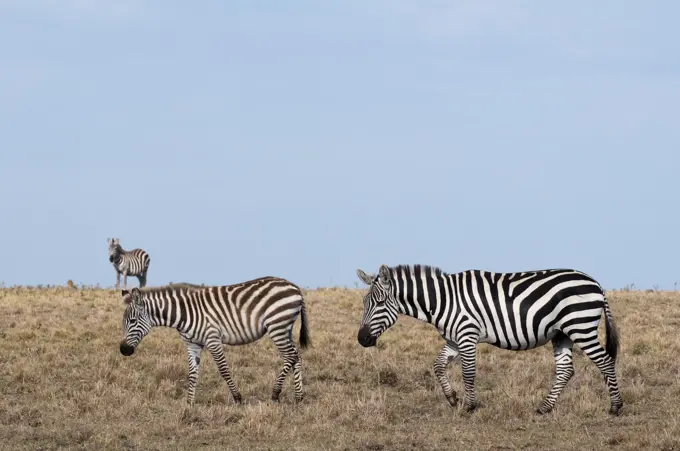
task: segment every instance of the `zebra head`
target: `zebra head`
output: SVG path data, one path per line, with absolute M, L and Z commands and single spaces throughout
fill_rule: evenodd
M 109 262 L 113 262 L 117 260 L 120 254 L 122 249 L 119 243 L 119 239 L 117 238 L 107 238 L 107 240 L 109 247 Z
M 145 335 L 150 331 L 152 324 L 141 293 L 139 289 L 136 287 L 129 292 L 126 290 L 122 290 L 123 299 L 126 306 L 123 318 L 123 337 L 120 346 L 120 352 L 125 356 L 129 356 L 133 354 L 136 347 Z
M 360 269 L 357 269 L 357 275 L 363 282 L 370 286 L 368 293 L 364 296 L 364 308 L 363 315 L 358 333 L 358 342 L 365 347 L 370 347 L 375 346 L 378 337 L 396 322 L 398 314 L 397 302 L 394 296 L 393 281 L 389 267 L 385 265 L 381 265 L 377 276 L 367 274 Z

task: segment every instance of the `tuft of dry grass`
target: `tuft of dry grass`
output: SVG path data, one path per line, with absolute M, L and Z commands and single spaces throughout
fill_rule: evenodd
M 155 328 L 130 359 L 118 353 L 123 307 L 117 290 L 54 288 L 0 288 L 0 393 L 0 441 L 5 449 L 122 449 L 126 450 L 205 449 L 393 450 L 508 449 L 680 449 L 680 359 L 680 295 L 676 293 L 610 292 L 610 302 L 620 330 L 622 346 L 618 368 L 625 405 L 621 417 L 608 416 L 609 399 L 600 372 L 580 351 L 575 351 L 576 373 L 551 414 L 541 417 L 533 413 L 552 383 L 553 361 L 550 347 L 524 352 L 502 351 L 483 344 L 479 349 L 477 385 L 481 408 L 470 416 L 448 405 L 433 374 L 432 364 L 443 342 L 433 327 L 403 316 L 378 342 L 377 348 L 364 349 L 355 341 L 361 315 L 363 290 L 321 289 L 306 292 L 313 346 L 302 352 L 305 399 L 299 406 L 294 403 L 290 377 L 285 384 L 280 405 L 269 402 L 272 385 L 282 363 L 268 337 L 247 346 L 225 347 L 234 378 L 244 398 L 244 405 L 235 405 L 209 354 L 203 356 L 194 409 L 186 407 L 187 360 L 184 347 L 175 331 Z M 448 372 L 455 389 L 462 395 L 460 365 L 451 365 Z M 299 320 L 294 333 L 297 342 Z

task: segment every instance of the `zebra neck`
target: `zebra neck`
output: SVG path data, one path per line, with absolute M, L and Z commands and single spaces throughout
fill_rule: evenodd
M 186 325 L 186 309 L 182 299 L 176 299 L 166 296 L 160 295 L 146 300 L 147 306 L 147 310 L 153 326 L 167 327 L 174 328 L 181 332 Z
M 407 315 L 419 320 L 430 323 L 433 321 L 434 312 L 433 310 L 434 306 L 429 306 L 423 301 L 422 294 L 414 293 L 403 293 L 397 298 L 399 313 L 402 314 Z
M 396 278 L 395 295 L 398 305 L 399 313 L 410 316 L 414 318 L 437 326 L 437 321 L 438 313 L 447 304 L 454 303 L 455 294 L 453 292 L 452 282 L 447 276 L 442 274 L 435 277 L 426 283 L 419 277 L 414 279 L 410 277 L 408 279 L 402 275 Z

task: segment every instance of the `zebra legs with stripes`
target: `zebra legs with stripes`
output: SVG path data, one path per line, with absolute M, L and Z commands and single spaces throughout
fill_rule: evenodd
M 153 327 L 162 326 L 175 328 L 186 346 L 189 368 L 187 403 L 194 404 L 201 354 L 204 349 L 210 353 L 235 402 L 242 403 L 242 397 L 233 379 L 224 352 L 223 345 L 241 345 L 255 342 L 268 333 L 283 360 L 283 366 L 273 385 L 271 400 L 278 402 L 286 377 L 293 370 L 294 395 L 297 403 L 304 399 L 300 355 L 293 341 L 292 330 L 297 317 L 301 316 L 301 323 L 299 340 L 302 348 L 308 347 L 310 343 L 306 307 L 301 290 L 289 281 L 275 277 L 265 277 L 237 284 L 222 286 L 201 286 L 183 283 L 157 287 L 134 288 L 130 291 L 122 290 L 122 296 L 126 306 L 123 318 L 123 337 L 120 344 L 120 352 L 125 356 L 131 356 L 142 339 Z
M 365 347 L 375 346 L 378 337 L 396 322 L 398 315 L 408 315 L 434 325 L 446 341 L 434 363 L 433 370 L 447 400 L 454 407 L 459 400 L 445 373 L 450 362 L 460 360 L 465 393 L 463 404 L 464 410 L 471 411 L 478 406 L 475 387 L 477 347 L 479 343 L 487 343 L 502 349 L 519 351 L 537 348 L 551 342 L 555 361 L 555 377 L 551 389 L 537 409 L 540 414 L 549 413 L 574 373 L 572 353 L 574 345 L 578 346 L 603 374 L 611 402 L 610 413 L 618 416 L 624 404 L 618 386 L 615 366 L 619 343 L 618 331 L 603 289 L 594 279 L 582 272 L 571 269 L 555 269 L 510 273 L 494 273 L 475 269 L 448 275 L 437 268 L 419 265 L 390 267 L 382 265 L 376 277 L 357 269 L 357 276 L 370 287 L 364 298 L 364 310 L 357 337 L 359 343 Z M 603 312 L 605 321 L 606 348 L 598 340 L 598 326 Z
M 115 288 L 119 290 L 121 274 L 123 275 L 123 287 L 127 289 L 127 276 L 137 276 L 140 288 L 146 286 L 148 269 L 150 264 L 150 258 L 147 252 L 139 248 L 126 251 L 121 247 L 118 238 L 107 238 L 109 249 L 109 260 L 113 265 L 116 272 L 116 284 Z

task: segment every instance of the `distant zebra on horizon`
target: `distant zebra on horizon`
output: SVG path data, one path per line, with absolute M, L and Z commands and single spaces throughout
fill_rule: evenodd
M 126 251 L 120 246 L 119 238 L 107 238 L 109 249 L 109 260 L 113 265 L 116 272 L 116 289 L 120 289 L 120 276 L 123 275 L 123 286 L 127 289 L 127 275 L 136 276 L 139 282 L 140 288 L 146 286 L 148 269 L 150 264 L 150 257 L 148 253 L 142 249 L 138 248 Z
M 437 268 L 421 265 L 389 267 L 382 265 L 377 276 L 369 275 L 358 269 L 357 276 L 370 287 L 364 298 L 364 310 L 357 337 L 359 343 L 365 347 L 375 346 L 377 338 L 395 323 L 399 314 L 408 315 L 434 325 L 446 341 L 434 363 L 434 372 L 449 403 L 454 407 L 457 403 L 457 393 L 451 388 L 445 370 L 452 361 L 460 359 L 465 392 L 464 407 L 469 412 L 477 407 L 475 384 L 477 343 L 487 343 L 505 350 L 528 350 L 552 342 L 555 362 L 555 378 L 551 389 L 536 411 L 541 414 L 550 412 L 563 389 L 574 374 L 572 348 L 575 343 L 603 374 L 611 401 L 610 414 L 618 415 L 624 403 L 618 387 L 615 365 L 619 344 L 618 331 L 604 291 L 598 282 L 582 272 L 571 269 L 551 269 L 510 273 L 499 273 L 477 270 L 448 274 Z M 603 311 L 606 330 L 606 351 L 598 341 L 598 327 Z
M 310 341 L 305 303 L 301 289 L 287 280 L 276 277 L 264 277 L 232 285 L 218 286 L 202 286 L 186 283 L 180 283 L 157 287 L 134 288 L 130 291 L 121 290 L 126 308 L 123 317 L 123 337 L 120 344 L 120 353 L 125 356 L 131 356 L 140 342 L 152 327 L 163 326 L 177 329 L 187 349 L 189 369 L 187 403 L 193 406 L 199 371 L 200 356 L 203 349 L 207 349 L 215 362 L 220 374 L 227 384 L 235 402 L 242 403 L 242 397 L 233 380 L 224 353 L 223 344 L 242 345 L 257 341 L 267 333 L 273 342 L 284 362 L 283 368 L 275 381 L 271 397 L 272 401 L 278 401 L 285 380 L 289 372 L 293 370 L 295 401 L 299 402 L 303 400 L 301 365 L 300 355 L 293 342 L 292 332 L 297 316 L 302 317 L 299 339 L 301 348 L 309 347 Z

